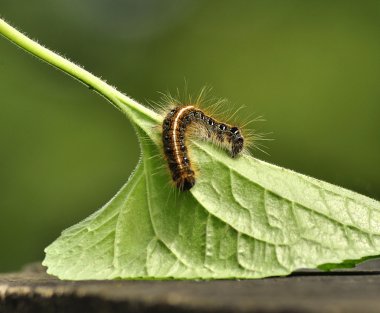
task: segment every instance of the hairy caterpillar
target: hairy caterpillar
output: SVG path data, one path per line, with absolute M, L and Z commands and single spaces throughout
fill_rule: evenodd
M 188 149 L 186 145 L 186 138 L 188 130 L 194 127 L 206 134 L 206 137 L 212 139 L 221 145 L 229 149 L 231 157 L 235 157 L 243 150 L 244 144 L 244 138 L 238 127 L 223 123 L 207 115 L 200 109 L 192 105 L 179 105 L 169 111 L 163 121 L 162 128 L 162 139 L 164 151 L 173 180 L 176 186 L 179 190 L 184 191 L 191 189 L 195 183 L 195 174 L 188 155 Z

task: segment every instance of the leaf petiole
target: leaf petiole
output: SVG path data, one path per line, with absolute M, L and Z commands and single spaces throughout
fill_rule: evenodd
M 0 34 L 18 46 L 34 56 L 60 70 L 79 81 L 105 98 L 129 117 L 132 122 L 136 122 L 138 116 L 143 115 L 154 123 L 160 121 L 160 116 L 153 111 L 147 108 L 128 96 L 122 93 L 99 78 L 84 69 L 78 65 L 72 62 L 60 55 L 50 50 L 23 34 L 0 18 Z

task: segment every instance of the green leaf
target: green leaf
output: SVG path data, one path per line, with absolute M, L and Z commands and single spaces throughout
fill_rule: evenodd
M 226 152 L 219 150 L 205 142 L 193 141 L 191 145 L 191 155 L 199 168 L 197 184 L 188 192 L 179 193 L 170 183 L 170 179 L 160 147 L 146 136 L 155 137 L 156 133 L 150 129 L 148 134 L 138 127 L 138 133 L 142 140 L 142 158 L 135 171 L 127 183 L 112 200 L 96 213 L 80 223 L 64 231 L 61 237 L 46 249 L 46 258 L 44 263 L 48 268 L 48 272 L 63 279 L 91 279 L 140 278 L 169 279 L 256 278 L 288 274 L 300 268 L 317 268 L 332 269 L 341 263 L 349 265 L 367 256 L 379 255 L 380 249 L 380 203 L 347 190 L 255 159 L 249 156 L 231 159 Z
M 161 117 L 78 66 L 33 41 L 0 19 L 0 34 L 25 50 L 80 81 L 104 97 L 124 113 L 134 125 L 141 142 L 142 158 L 128 181 L 111 201 L 88 218 L 63 232 L 61 236 L 46 249 L 46 257 L 43 263 L 48 267 L 48 272 L 63 279 L 138 279 L 179 278 L 183 279 L 240 278 L 256 278 L 279 275 L 286 275 L 300 268 L 318 268 L 327 270 L 350 265 L 380 255 L 380 202 L 345 189 L 258 160 L 246 155 L 232 160 L 228 154 L 205 142 L 192 140 L 190 153 L 199 170 L 196 185 L 188 192 L 179 192 L 172 186 L 160 145 L 160 129 Z

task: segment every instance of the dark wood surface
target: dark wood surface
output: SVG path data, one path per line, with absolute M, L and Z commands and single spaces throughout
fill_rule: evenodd
M 372 261 L 356 269 L 331 273 L 312 271 L 301 271 L 288 277 L 254 280 L 190 281 L 62 281 L 46 274 L 40 265 L 32 265 L 17 273 L 0 274 L 0 312 L 68 312 L 72 313 L 81 312 L 215 312 L 343 312 L 380 312 L 380 261 Z

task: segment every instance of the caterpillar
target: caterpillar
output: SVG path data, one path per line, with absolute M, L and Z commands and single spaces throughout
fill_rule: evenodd
M 207 138 L 212 139 L 223 146 L 228 147 L 232 158 L 236 157 L 244 148 L 244 138 L 239 128 L 219 121 L 207 115 L 200 109 L 192 105 L 178 105 L 169 111 L 163 121 L 162 128 L 162 139 L 164 152 L 172 178 L 177 188 L 182 191 L 186 191 L 190 189 L 194 186 L 196 181 L 195 177 L 195 173 L 192 167 L 188 154 L 188 149 L 186 145 L 186 139 L 189 128 L 193 126 L 205 132 Z

